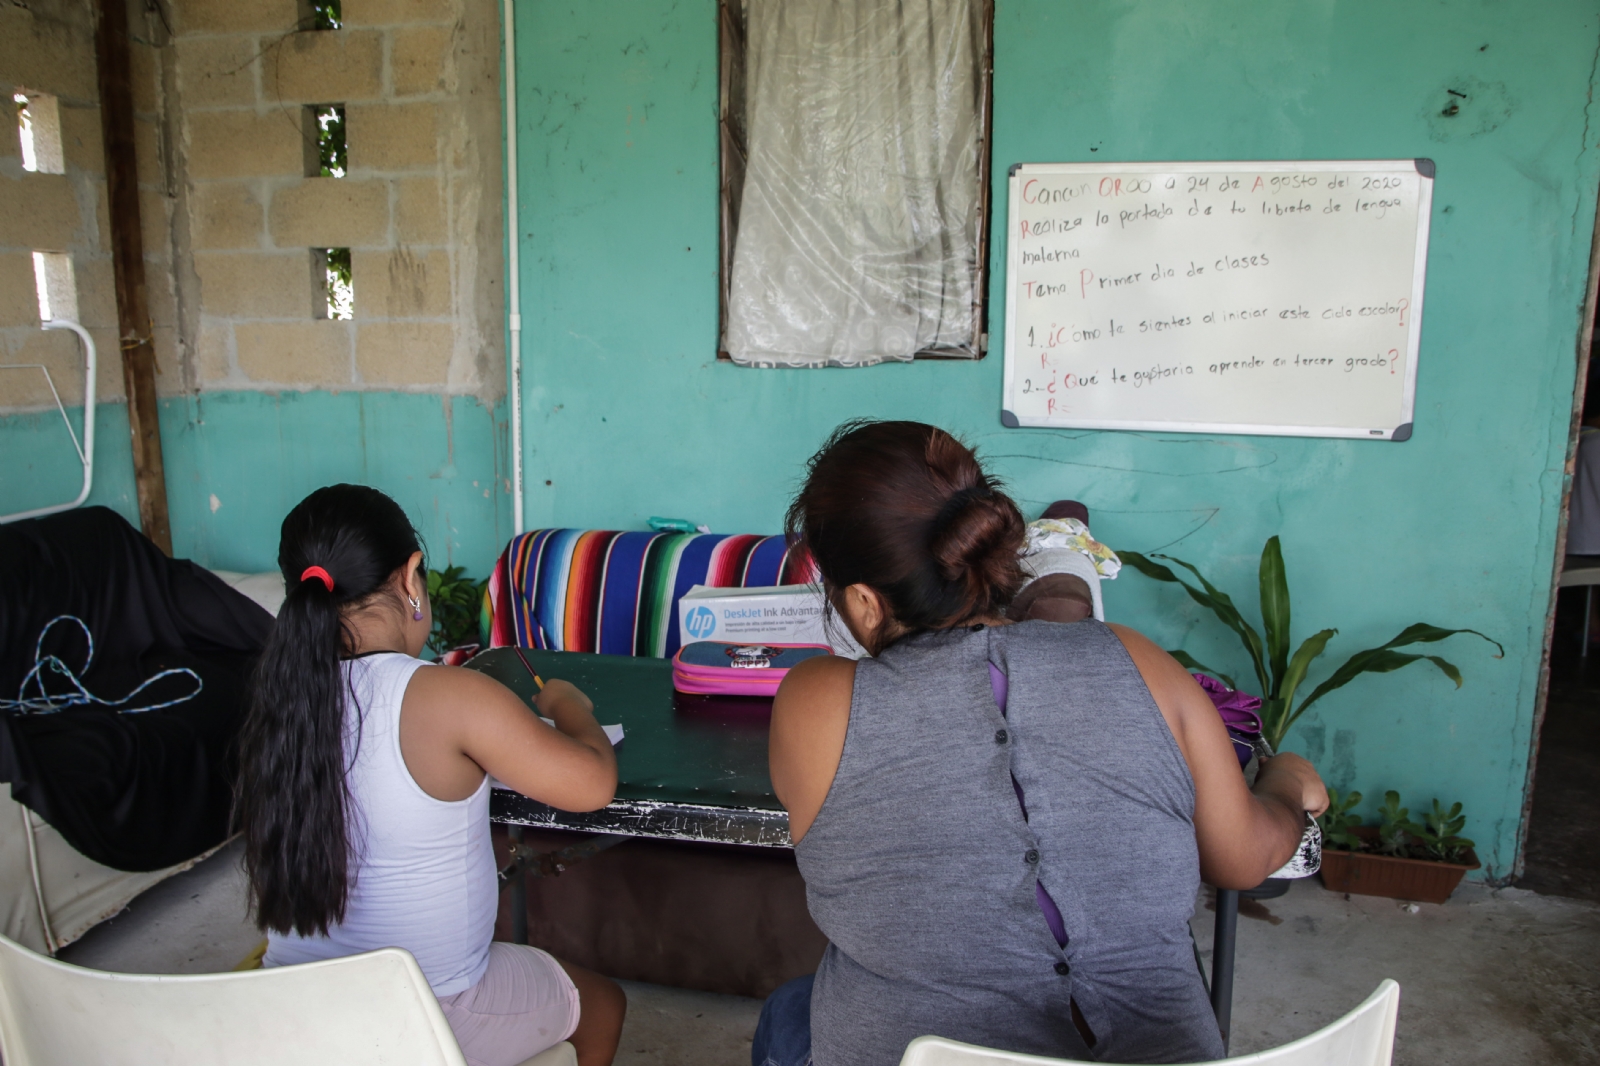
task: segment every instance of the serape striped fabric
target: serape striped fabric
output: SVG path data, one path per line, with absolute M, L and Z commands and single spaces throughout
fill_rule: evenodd
M 484 619 L 489 648 L 510 646 L 668 658 L 678 650 L 677 602 L 692 586 L 749 587 L 804 583 L 813 579 L 809 559 L 791 551 L 782 536 L 632 532 L 546 528 L 514 537 L 495 565 L 485 596 Z

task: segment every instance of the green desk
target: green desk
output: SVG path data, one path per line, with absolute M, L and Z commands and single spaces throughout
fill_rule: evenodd
M 503 683 L 531 705 L 538 691 L 530 673 L 570 681 L 592 698 L 600 723 L 622 723 L 626 737 L 617 749 L 619 780 L 615 801 L 597 812 L 579 813 L 562 812 L 509 790 L 495 789 L 491 798 L 491 819 L 511 825 L 691 841 L 790 847 L 787 816 L 773 793 L 767 769 L 767 742 L 771 701 L 763 698 L 689 696 L 674 692 L 669 661 L 663 659 L 521 649 L 501 648 L 479 655 L 468 664 Z

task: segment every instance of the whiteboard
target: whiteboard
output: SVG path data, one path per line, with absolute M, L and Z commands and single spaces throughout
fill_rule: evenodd
M 1017 164 L 1011 168 L 1007 246 L 1003 421 L 1006 426 L 1179 431 L 1407 440 L 1411 434 L 1433 176 L 1430 159 L 1376 161 Z

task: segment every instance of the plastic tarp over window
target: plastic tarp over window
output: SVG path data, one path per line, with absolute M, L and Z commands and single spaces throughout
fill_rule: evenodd
M 983 0 L 747 0 L 746 102 L 748 154 L 731 265 L 724 342 L 733 361 L 754 366 L 863 366 L 934 350 L 976 357 L 979 323 L 983 128 L 987 89 Z

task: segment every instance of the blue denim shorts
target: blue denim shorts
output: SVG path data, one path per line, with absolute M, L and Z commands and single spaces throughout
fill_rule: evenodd
M 774 991 L 764 1003 L 752 1044 L 751 1066 L 812 1066 L 810 1019 L 810 1011 L 814 978 L 813 974 L 791 980 Z

